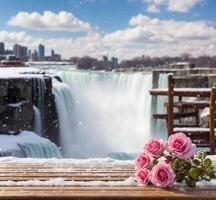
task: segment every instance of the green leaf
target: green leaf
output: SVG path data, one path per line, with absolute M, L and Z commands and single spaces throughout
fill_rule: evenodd
M 176 182 L 181 183 L 184 179 L 184 174 L 180 174 L 176 175 Z
M 186 163 L 186 160 L 183 164 L 183 166 L 184 170 L 189 171 L 191 168 L 191 161 L 189 162 L 187 161 Z
M 191 177 L 194 179 L 199 179 L 199 177 L 201 174 L 201 173 L 200 169 L 196 168 L 192 168 L 189 173 L 190 173 Z
M 197 158 L 203 160 L 206 158 L 206 153 L 203 151 L 198 151 L 196 155 Z
M 198 166 L 201 164 L 200 160 L 196 159 L 195 160 L 194 158 L 193 163 Z
M 207 158 L 206 158 L 203 163 L 203 164 L 206 169 L 211 167 L 212 166 L 212 162 L 211 159 Z
M 208 176 L 213 179 L 216 178 L 215 173 L 212 171 L 208 173 Z
M 175 159 L 173 163 L 173 165 L 174 169 L 178 169 L 182 168 L 182 165 L 180 160 L 179 159 Z
M 194 188 L 196 186 L 196 182 L 192 179 L 188 177 L 185 177 L 185 181 L 188 187 L 190 187 Z

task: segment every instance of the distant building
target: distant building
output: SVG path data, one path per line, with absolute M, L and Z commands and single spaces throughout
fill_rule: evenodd
M 195 64 L 188 62 L 173 62 L 175 63 L 171 63 L 167 66 L 169 66 L 169 68 L 180 69 L 186 69 L 195 68 Z
M 13 52 L 17 59 L 18 58 L 20 57 L 20 45 L 16 44 L 13 46 Z
M 118 58 L 114 57 L 112 57 L 111 61 L 113 65 L 117 65 L 118 63 Z
M 26 59 L 28 56 L 28 48 L 25 46 L 21 46 L 21 57 L 22 59 Z
M 28 49 L 27 47 L 19 45 L 20 44 L 15 44 L 13 48 L 13 53 L 16 57 L 16 58 L 24 60 L 27 59 Z
M 28 50 L 28 58 L 32 57 L 31 56 L 31 50 Z
M 34 61 L 61 61 L 61 55 L 54 52 L 56 51 L 53 50 L 51 51 L 51 55 L 49 56 L 45 56 L 45 45 L 41 44 L 38 45 L 38 49 L 33 51 L 30 50 L 29 51 L 27 46 L 23 46 L 19 44 L 14 44 L 12 50 L 5 49 L 5 45 L 4 42 L 0 42 L 0 53 L 1 59 L 5 58 L 5 56 L 10 55 L 16 56 L 15 57 L 16 59 L 20 59 L 21 61 L 25 61 L 29 60 Z
M 108 62 L 108 55 L 104 55 L 103 57 L 103 61 L 106 62 Z
M 60 54 L 56 54 L 53 49 L 52 51 L 51 49 L 51 61 L 61 61 L 61 55 Z
M 39 44 L 38 49 L 38 54 L 39 58 L 43 59 L 45 56 L 45 46 L 41 44 Z
M 38 53 L 37 50 L 34 50 L 33 54 L 38 57 Z
M 54 53 L 55 54 L 54 50 L 51 50 L 51 57 L 54 57 Z
M 34 52 L 30 54 L 29 60 L 32 61 L 38 61 L 38 54 L 37 50 L 34 50 Z
M 5 53 L 5 46 L 3 42 L 0 42 L 0 55 L 6 54 Z
M 12 55 L 13 54 L 13 50 L 11 50 L 5 49 L 4 54 L 7 55 Z

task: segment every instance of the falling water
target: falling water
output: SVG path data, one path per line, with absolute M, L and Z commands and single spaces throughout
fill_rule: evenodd
M 60 139 L 60 143 L 62 147 L 62 151 L 63 153 L 66 157 L 70 157 L 70 148 L 71 144 L 74 140 L 73 135 L 74 137 L 73 130 L 73 120 L 74 122 L 73 115 L 73 107 L 72 109 L 73 104 L 73 100 L 71 95 L 70 90 L 67 84 L 59 82 L 55 79 L 53 79 L 53 93 L 55 96 L 56 100 L 56 104 L 59 120 L 60 118 L 60 135 L 61 135 Z
M 104 72 L 69 70 L 51 70 L 57 75 L 61 77 L 65 84 L 54 84 L 54 93 L 56 97 L 58 114 L 59 114 L 60 124 L 65 124 L 70 123 L 69 125 L 61 129 L 61 140 L 66 142 L 66 146 L 63 142 L 63 149 L 67 149 L 64 156 L 81 158 L 85 157 L 106 156 L 113 152 L 135 152 L 140 151 L 145 141 L 151 137 L 150 128 L 151 106 L 151 97 L 148 90 L 152 87 L 152 73 L 126 73 Z
M 165 139 L 167 139 L 166 126 L 166 122 L 167 121 L 159 119 L 161 120 L 154 120 L 153 122 L 155 125 L 155 129 L 154 129 L 156 132 L 156 136 Z M 157 98 L 156 107 L 155 113 L 162 114 L 162 113 L 166 113 L 166 107 L 164 106 L 164 102 L 168 101 L 166 96 L 159 96 L 155 98 Z M 160 75 L 159 73 L 158 88 L 167 88 L 168 85 L 167 78 L 168 75 L 164 73 L 161 73 Z
M 47 139 L 43 138 L 32 132 L 27 131 L 23 131 L 23 132 L 16 136 L 12 135 L 0 135 L 0 141 L 4 141 L 4 143 L 1 143 L 0 153 L 0 157 L 3 156 L 26 157 L 39 158 L 50 158 L 54 157 L 56 158 L 60 158 L 61 156 L 60 152 L 56 145 Z
M 40 112 L 41 118 L 41 128 L 42 132 L 41 132 L 43 136 L 44 120 L 44 96 L 46 88 L 46 85 L 45 80 L 43 76 L 37 76 L 34 80 L 34 92 L 35 96 L 37 93 L 37 98 L 36 98 L 37 100 L 36 105 L 38 108 Z
M 41 124 L 42 126 L 41 114 L 39 109 L 35 106 L 33 106 L 34 116 L 34 124 L 33 128 L 34 132 L 41 136 L 42 134 L 42 128 Z

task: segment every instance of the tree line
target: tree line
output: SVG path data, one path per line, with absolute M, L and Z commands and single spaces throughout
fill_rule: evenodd
M 121 68 L 135 68 L 156 67 L 165 67 L 172 63 L 181 62 L 189 62 L 193 64 L 197 67 L 211 68 L 216 67 L 216 56 L 211 56 L 205 55 L 197 57 L 194 57 L 187 53 L 182 54 L 182 55 L 174 57 L 167 56 L 159 57 L 155 57 L 145 56 L 145 55 L 133 58 L 134 59 L 123 60 L 118 64 L 114 64 L 110 61 L 103 61 L 89 56 L 79 57 L 74 57 L 70 58 L 70 61 L 77 65 L 79 69 L 83 69 L 102 70 L 111 70 Z

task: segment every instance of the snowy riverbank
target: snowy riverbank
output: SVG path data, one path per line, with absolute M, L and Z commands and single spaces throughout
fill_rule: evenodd
M 0 135 L 0 156 L 5 156 L 24 157 L 45 158 L 50 158 L 54 157 L 59 158 L 61 157 L 60 151 L 58 149 L 56 145 L 49 140 L 41 137 L 36 134 L 36 133 L 28 131 L 24 131 L 17 135 Z

